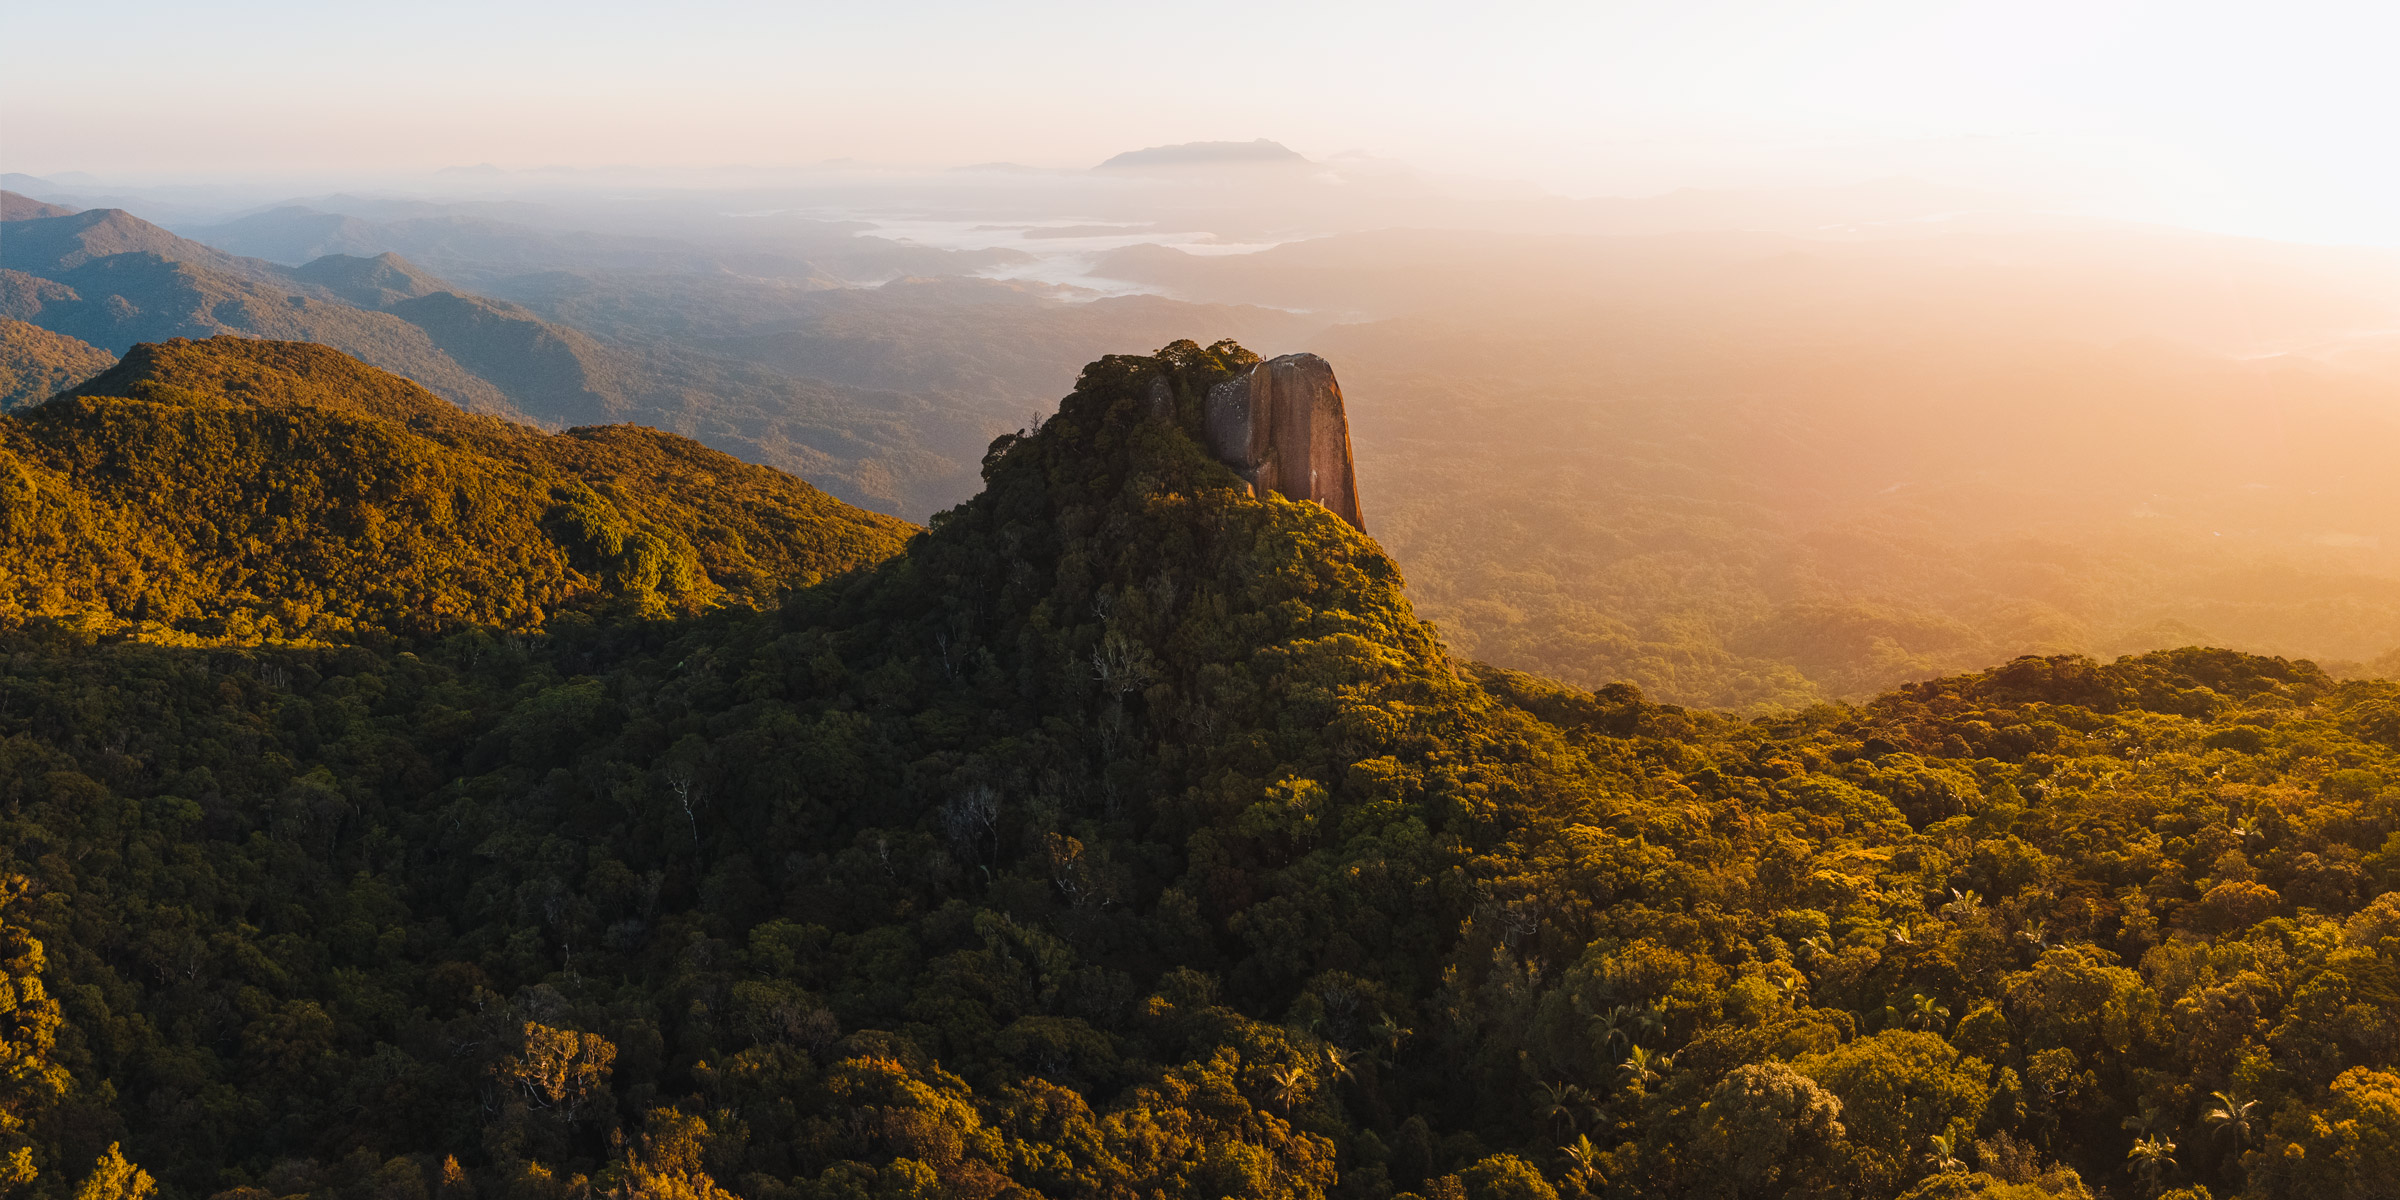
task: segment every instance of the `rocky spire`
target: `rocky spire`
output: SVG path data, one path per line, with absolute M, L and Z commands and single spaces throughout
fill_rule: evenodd
M 1258 495 L 1270 491 L 1291 499 L 1314 501 L 1364 532 L 1363 516 L 1359 505 L 1342 394 L 1329 364 L 1314 354 L 1300 353 L 1267 360 L 1210 390 L 1202 414 L 1202 436 L 1211 452 L 1236 470 Z

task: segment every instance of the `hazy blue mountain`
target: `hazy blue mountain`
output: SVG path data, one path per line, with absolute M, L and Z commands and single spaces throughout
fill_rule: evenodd
M 364 307 L 382 309 L 396 302 L 451 290 L 451 286 L 390 251 L 367 257 L 328 253 L 291 271 L 294 278 L 329 290 L 347 302 Z
M 168 261 L 186 263 L 229 276 L 257 281 L 279 281 L 283 273 L 272 263 L 233 255 L 184 238 L 117 208 L 62 213 L 57 205 L 41 205 L 39 215 L 9 217 L 5 244 L 0 246 L 0 262 L 9 268 L 51 277 L 118 254 L 149 254 Z M 13 211 L 26 211 L 27 198 L 8 192 Z

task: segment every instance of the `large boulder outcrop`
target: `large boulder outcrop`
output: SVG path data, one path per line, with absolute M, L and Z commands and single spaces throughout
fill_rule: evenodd
M 1249 482 L 1255 495 L 1270 492 L 1295 500 L 1315 501 L 1363 532 L 1363 518 L 1358 498 L 1342 393 L 1329 364 L 1315 354 L 1299 353 L 1266 360 L 1209 391 L 1202 412 L 1202 432 L 1207 448 Z

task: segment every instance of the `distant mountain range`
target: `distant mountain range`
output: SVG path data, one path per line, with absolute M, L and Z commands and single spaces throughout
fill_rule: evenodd
M 1117 154 L 1099 164 L 1099 169 L 1227 165 L 1304 164 L 1310 160 L 1277 142 L 1261 138 L 1246 142 L 1226 141 L 1206 141 L 1157 146 Z
M 397 315 L 360 307 L 286 269 L 264 260 L 234 256 L 173 234 L 121 210 L 97 209 L 79 213 L 12 218 L 0 246 L 0 313 L 120 354 L 135 343 L 230 333 L 323 343 L 416 381 L 464 407 L 479 411 L 536 417 L 512 402 L 502 389 L 457 362 L 428 331 Z M 11 211 L 33 211 L 12 193 Z
M 284 204 L 223 221 L 178 226 L 182 234 L 221 249 L 293 266 L 334 253 L 367 256 L 394 251 L 448 279 L 488 292 L 509 278 L 554 271 L 735 275 L 804 288 L 827 288 L 904 276 L 965 273 L 1023 258 L 1012 250 L 958 251 L 860 235 L 864 225 L 783 214 L 723 219 L 722 227 L 696 240 L 545 226 L 552 215 L 539 206 L 508 203 L 438 204 L 337 195 L 298 204 Z

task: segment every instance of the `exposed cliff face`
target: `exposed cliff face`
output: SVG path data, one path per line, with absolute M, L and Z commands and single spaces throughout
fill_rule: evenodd
M 1291 499 L 1316 501 L 1363 532 L 1365 527 L 1358 499 L 1342 394 L 1329 364 L 1314 354 L 1300 353 L 1265 361 L 1208 392 L 1202 419 L 1204 439 L 1212 453 L 1232 467 L 1260 494 L 1271 491 Z

